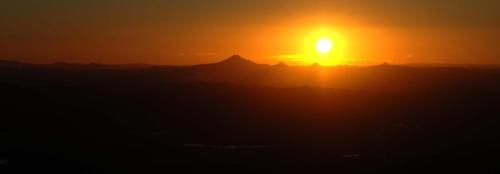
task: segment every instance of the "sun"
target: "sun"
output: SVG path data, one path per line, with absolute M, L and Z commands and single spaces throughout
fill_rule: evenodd
M 303 56 L 300 60 L 306 64 L 311 64 L 316 63 L 327 66 L 332 65 L 338 65 L 343 64 L 346 60 L 345 56 L 346 54 L 346 41 L 342 35 L 341 30 L 337 29 L 331 29 L 324 27 L 326 28 L 322 28 L 314 30 L 305 36 L 303 44 L 304 46 L 304 51 Z
M 327 54 L 328 53 L 332 50 L 333 46 L 333 44 L 331 40 L 327 38 L 322 38 L 318 40 L 316 44 L 316 49 L 319 53 L 323 54 Z

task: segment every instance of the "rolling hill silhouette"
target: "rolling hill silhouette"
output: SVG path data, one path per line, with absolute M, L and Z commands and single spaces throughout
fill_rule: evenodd
M 0 107 L 0 139 L 0 173 L 202 173 L 258 173 L 268 171 L 280 173 L 370 173 L 377 171 L 396 173 L 437 171 L 442 172 L 485 172 L 498 170 L 497 159 L 500 133 L 500 69 L 466 67 L 415 67 L 385 64 L 366 67 L 337 66 L 331 67 L 272 65 L 258 64 L 236 55 L 217 63 L 188 66 L 167 66 L 136 64 L 115 65 L 58 63 L 54 64 L 30 64 L 0 60 Z

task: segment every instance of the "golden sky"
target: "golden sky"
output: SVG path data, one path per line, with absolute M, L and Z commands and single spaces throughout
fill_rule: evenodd
M 59 61 L 87 63 L 91 62 L 114 63 L 189 64 L 214 62 L 234 54 L 239 54 L 260 63 L 271 63 L 284 62 L 296 65 L 303 65 L 315 62 L 308 48 L 315 43 L 308 41 L 315 33 L 326 31 L 334 43 L 331 58 L 324 64 L 342 64 L 365 65 L 387 62 L 398 63 L 471 63 L 475 64 L 500 63 L 500 50 L 498 45 L 500 38 L 500 1 L 496 0 L 376 0 L 225 0 L 26 0 L 5 0 L 0 2 L 0 59 L 6 59 L 42 63 Z

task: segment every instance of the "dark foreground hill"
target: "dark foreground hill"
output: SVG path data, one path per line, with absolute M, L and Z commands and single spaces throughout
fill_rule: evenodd
M 297 67 L 260 65 L 235 56 L 220 63 L 182 67 L 140 65 L 62 64 L 38 65 L 8 62 L 0 64 L 0 93 L 1 99 L 0 136 L 0 173 L 265 173 L 375 173 L 382 172 L 405 173 L 442 173 L 459 172 L 492 173 L 499 172 L 498 161 L 500 142 L 500 70 L 475 68 L 417 68 L 387 65 L 368 67 Z

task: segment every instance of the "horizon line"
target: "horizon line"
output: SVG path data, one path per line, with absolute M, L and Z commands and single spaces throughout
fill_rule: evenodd
M 186 64 L 172 64 L 150 63 L 137 62 L 121 63 L 116 63 L 94 62 L 75 62 L 61 61 L 57 61 L 42 63 L 33 62 L 27 61 L 23 61 L 12 59 L 0 58 L 0 61 L 8 62 L 12 62 L 25 64 L 40 65 L 68 64 L 85 65 L 97 64 L 102 65 L 116 66 L 123 65 L 134 65 L 157 66 L 163 66 L 180 67 L 193 66 L 213 64 L 220 63 L 233 57 L 237 56 L 243 59 L 259 65 L 275 66 L 276 65 L 283 64 L 290 67 L 308 67 L 312 66 L 331 67 L 340 67 L 344 66 L 359 67 L 366 67 L 382 65 L 407 66 L 442 66 L 446 67 L 461 66 L 500 66 L 500 63 L 469 63 L 447 62 L 418 62 L 396 63 L 392 63 L 388 61 L 381 61 L 380 63 L 360 65 L 352 64 L 323 65 L 317 62 L 314 62 L 310 64 L 298 65 L 290 65 L 284 61 L 279 61 L 273 64 L 265 63 L 259 63 L 247 58 L 234 54 L 234 55 L 221 59 L 217 61 L 204 63 Z

